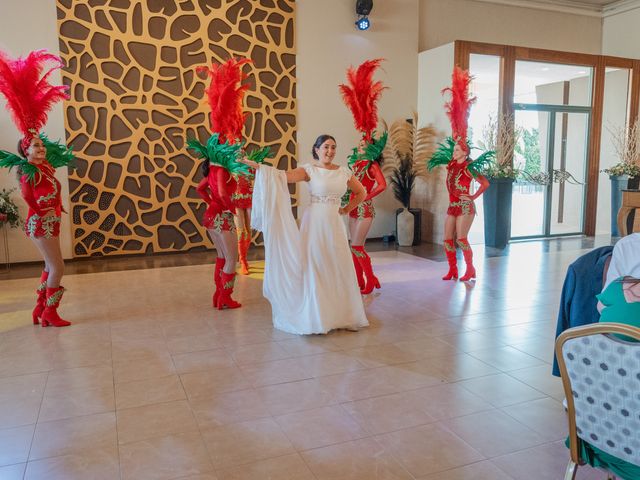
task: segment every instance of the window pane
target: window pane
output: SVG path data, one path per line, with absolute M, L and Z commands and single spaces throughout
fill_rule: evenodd
M 591 106 L 592 67 L 525 61 L 516 61 L 516 69 L 514 103 L 585 106 Z

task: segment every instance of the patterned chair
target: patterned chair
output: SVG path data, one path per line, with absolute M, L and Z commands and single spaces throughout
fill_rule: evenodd
M 564 480 L 575 480 L 578 465 L 588 464 L 604 469 L 612 480 L 617 476 L 626 480 L 640 479 L 640 342 L 640 329 L 626 325 L 613 323 L 602 323 L 568 329 L 558 337 L 555 348 L 568 405 L 570 459 Z

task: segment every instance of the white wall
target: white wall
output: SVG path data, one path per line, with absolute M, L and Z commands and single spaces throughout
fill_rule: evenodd
M 3 1 L 0 19 L 0 48 L 13 56 L 24 55 L 35 49 L 46 49 L 52 53 L 59 54 L 58 38 L 55 1 L 42 2 L 42 0 L 22 0 L 20 1 Z M 41 257 L 32 243 L 20 229 L 11 229 L 8 234 L 11 262 L 39 261 Z M 5 106 L 3 97 L 0 101 L 0 149 L 15 152 L 19 135 Z M 45 131 L 51 139 L 65 139 L 62 104 L 58 103 L 52 110 Z M 62 251 L 65 258 L 72 257 L 70 215 L 63 215 L 61 234 Z M 0 169 L 0 188 L 16 188 L 18 184 L 14 170 L 10 173 L 5 169 Z M 69 211 L 67 173 L 66 169 L 59 169 L 56 175 L 62 185 L 62 196 L 65 207 Z M 17 190 L 12 196 L 20 208 L 21 217 L 25 219 L 28 209 Z M 49 78 L 53 84 L 61 84 L 61 78 L 58 70 Z M 0 235 L 0 245 L 3 240 Z M 0 262 L 5 260 L 0 256 Z
M 444 111 L 445 100 L 440 91 L 450 85 L 453 68 L 454 50 L 454 44 L 450 43 L 419 54 L 418 81 L 420 87 L 418 93 L 417 109 L 420 127 L 431 124 L 442 133 L 443 138 L 450 134 L 451 127 Z M 435 243 L 442 243 L 444 228 L 445 213 L 448 205 L 448 196 L 445 183 L 446 173 L 444 168 L 438 168 L 430 173 L 426 183 L 420 185 L 420 189 L 416 193 L 416 206 L 423 209 L 423 241 Z
M 343 104 L 337 86 L 346 81 L 346 69 L 351 65 L 356 66 L 365 60 L 381 57 L 386 59 L 381 70 L 375 76 L 375 80 L 382 80 L 389 89 L 384 91 L 379 106 L 379 117 L 390 123 L 399 118 L 408 118 L 415 107 L 417 91 L 418 0 L 377 1 L 370 17 L 372 25 L 368 31 L 360 32 L 355 27 L 354 2 L 349 0 L 297 0 L 296 4 L 298 133 L 298 151 L 299 163 L 311 160 L 311 146 L 319 134 L 328 133 L 335 136 L 338 144 L 338 163 L 346 166 L 346 158 L 359 139 L 359 135 L 354 126 L 350 112 Z M 395 230 L 395 209 L 400 206 L 389 189 L 374 200 L 377 216 L 369 235 L 376 238 Z M 302 209 L 307 203 L 307 196 L 301 195 L 300 201 Z
M 618 14 L 605 17 L 603 22 L 602 43 L 602 53 L 608 55 L 635 58 L 640 58 L 640 30 L 638 27 L 640 24 L 640 7 Z
M 627 94 L 629 83 L 629 70 L 622 69 L 606 73 L 605 80 L 603 115 L 603 124 L 600 154 L 600 171 L 612 166 L 620 161 L 616 155 L 612 139 L 612 132 L 618 128 L 625 125 L 627 113 L 628 98 Z M 611 230 L 611 182 L 606 174 L 600 173 L 598 179 L 598 192 L 596 234 L 610 234 Z
M 464 40 L 541 48 L 597 54 L 601 52 L 602 30 L 602 20 L 598 17 L 565 13 L 468 0 L 420 0 L 420 29 L 419 52 L 457 40 Z

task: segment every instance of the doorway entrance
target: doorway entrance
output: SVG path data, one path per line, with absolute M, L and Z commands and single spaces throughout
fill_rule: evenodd
M 522 172 L 514 184 L 512 198 L 512 224 L 511 238 L 518 239 L 583 234 L 585 221 L 586 183 L 591 108 L 582 106 L 549 105 L 516 103 L 514 107 L 516 128 L 520 135 L 514 154 L 514 166 Z

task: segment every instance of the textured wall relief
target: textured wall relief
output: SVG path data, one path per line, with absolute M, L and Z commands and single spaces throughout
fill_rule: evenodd
M 57 0 L 58 22 L 61 54 L 66 64 L 62 80 L 71 87 L 71 98 L 65 105 L 66 136 L 78 156 L 78 168 L 69 178 L 75 257 L 117 254 L 133 254 L 201 249 L 212 246 L 199 222 L 205 206 L 196 194 L 195 187 L 201 178 L 200 165 L 185 149 L 185 137 L 198 136 L 203 142 L 210 134 L 208 108 L 204 99 L 205 80 L 195 75 L 195 67 L 234 56 L 251 58 L 254 63 L 245 67 L 252 85 L 245 102 L 248 115 L 244 136 L 255 145 L 269 145 L 275 155 L 274 163 L 281 168 L 295 167 L 295 97 L 294 0 Z

